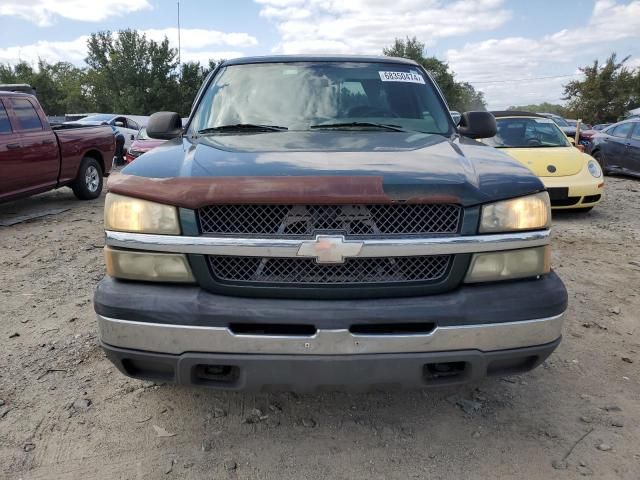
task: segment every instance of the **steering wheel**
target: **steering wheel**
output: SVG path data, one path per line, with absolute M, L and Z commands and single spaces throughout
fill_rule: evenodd
M 388 110 L 382 108 L 366 105 L 359 105 L 349 109 L 346 116 L 353 117 L 367 117 L 371 116 L 392 117 L 398 117 L 398 115 Z
M 530 146 L 538 146 L 542 145 L 542 143 L 539 139 L 533 138 L 532 138 L 527 141 L 527 145 Z

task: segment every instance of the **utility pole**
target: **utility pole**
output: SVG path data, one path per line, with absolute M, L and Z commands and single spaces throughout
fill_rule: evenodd
M 178 60 L 179 70 L 181 70 L 181 38 L 180 17 L 180 0 L 177 0 L 178 26 Z

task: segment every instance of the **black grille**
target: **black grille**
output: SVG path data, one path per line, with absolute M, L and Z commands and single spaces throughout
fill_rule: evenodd
M 269 258 L 234 256 L 209 256 L 209 264 L 213 274 L 218 280 L 248 283 L 265 284 L 326 285 L 362 284 L 408 282 L 430 282 L 442 279 L 447 273 L 451 261 L 452 255 L 439 255 L 437 256 L 425 256 L 382 258 L 351 258 L 340 264 L 319 264 L 312 258 Z
M 462 210 L 460 206 L 449 204 L 393 204 L 389 205 L 214 205 L 198 209 L 198 217 L 202 234 L 282 236 L 310 236 L 319 231 L 339 231 L 351 236 L 383 235 L 432 234 L 454 234 L 458 232 Z
M 567 198 L 559 199 L 552 199 L 551 201 L 551 205 L 552 207 L 557 206 L 557 207 L 564 206 L 569 206 L 577 204 L 580 201 L 581 197 L 565 197 Z
M 601 197 L 601 195 L 597 194 L 598 195 L 585 196 L 583 199 L 583 203 L 590 203 L 599 201 Z

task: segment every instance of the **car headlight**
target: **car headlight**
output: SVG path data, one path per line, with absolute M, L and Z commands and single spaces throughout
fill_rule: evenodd
M 588 170 L 591 175 L 596 178 L 600 178 L 602 175 L 602 171 L 597 161 L 593 160 L 589 160 L 588 163 Z
M 550 246 L 544 246 L 517 250 L 482 253 L 474 254 L 465 279 L 466 283 L 497 281 L 540 276 L 550 271 Z
M 540 229 L 549 228 L 551 221 L 551 210 L 549 196 L 547 192 L 540 192 L 540 193 L 485 205 L 482 208 L 481 220 L 479 229 L 480 233 L 490 233 Z
M 115 278 L 131 280 L 162 282 L 194 283 L 195 281 L 185 254 L 163 253 L 114 249 L 106 246 L 104 252 L 107 274 Z
M 105 202 L 104 221 L 105 229 L 109 230 L 139 233 L 164 234 L 181 234 L 177 208 L 149 201 L 108 193 Z

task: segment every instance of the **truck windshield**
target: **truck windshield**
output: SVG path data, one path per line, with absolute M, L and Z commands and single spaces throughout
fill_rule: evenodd
M 321 129 L 377 130 L 387 132 L 402 130 L 449 135 L 454 131 L 451 119 L 433 84 L 416 66 L 402 64 L 357 62 L 297 62 L 236 65 L 226 66 L 217 75 L 205 93 L 194 115 L 190 128 L 190 134 L 205 133 L 220 134 L 232 132 L 234 127 L 243 132 L 296 130 L 301 131 Z
M 561 131 L 553 120 L 546 118 L 520 117 L 507 118 L 497 119 L 497 134 L 493 137 L 480 140 L 484 143 L 497 148 L 565 147 L 570 146 L 566 135 Z

